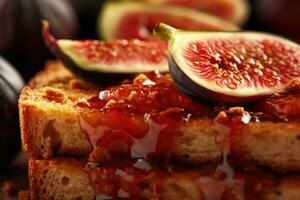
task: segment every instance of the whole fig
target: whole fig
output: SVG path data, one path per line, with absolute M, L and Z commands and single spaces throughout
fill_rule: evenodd
M 21 90 L 24 85 L 24 81 L 18 72 L 13 68 L 11 64 L 7 62 L 4 58 L 0 56 L 0 121 L 1 119 L 0 128 L 0 164 L 1 168 L 7 164 L 20 149 L 20 135 L 18 117 L 18 100 L 19 94 Z
M 264 26 L 269 29 L 269 31 L 278 33 L 289 37 L 300 43 L 300 19 L 299 21 L 300 15 L 300 0 L 255 0 L 254 3 L 257 16 L 262 22 Z
M 32 75 L 42 68 L 46 59 L 51 58 L 51 55 L 44 44 L 40 33 L 41 27 L 41 20 L 46 19 L 52 24 L 53 32 L 58 36 L 62 38 L 73 38 L 77 35 L 78 27 L 78 18 L 72 6 L 68 0 L 24 0 L 26 1 L 18 0 L 0 0 L 0 22 L 1 26 L 0 33 L 0 53 L 13 63 L 22 74 L 27 81 Z

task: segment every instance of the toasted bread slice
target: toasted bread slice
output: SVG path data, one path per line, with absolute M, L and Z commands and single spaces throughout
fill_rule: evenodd
M 105 199 L 120 199 L 116 196 L 132 199 L 148 199 L 171 200 L 178 200 L 187 199 L 192 200 L 217 199 L 226 198 L 234 200 L 237 199 L 243 199 L 288 200 L 300 198 L 300 181 L 299 177 L 286 176 L 284 177 L 269 175 L 236 175 L 240 178 L 226 179 L 219 180 L 212 177 L 209 170 L 192 169 L 188 170 L 171 168 L 166 171 L 162 169 L 147 172 L 137 169 L 127 169 L 121 166 L 114 167 L 108 166 L 99 167 L 91 166 L 87 167 L 83 162 L 76 160 L 58 158 L 54 160 L 30 160 L 29 165 L 29 171 L 30 193 L 31 200 L 73 200 L 80 199 L 84 200 Z M 215 198 L 213 196 L 207 197 L 214 194 Z
M 86 100 L 99 95 L 99 91 L 103 90 L 108 87 L 97 86 L 83 80 L 75 76 L 63 67 L 60 62 L 54 61 L 48 63 L 44 71 L 37 74 L 23 90 L 19 101 L 20 119 L 23 148 L 31 157 L 41 159 L 48 159 L 58 155 L 81 156 L 89 155 L 97 161 L 111 158 L 110 152 L 121 151 L 126 151 L 126 149 L 121 149 L 122 145 L 111 145 L 117 147 L 111 151 L 104 151 L 95 145 L 89 136 L 89 129 L 83 126 L 82 119 L 91 124 L 89 125 L 94 131 L 110 119 L 110 112 L 105 112 L 100 109 L 83 106 L 88 104 Z M 260 123 L 252 122 L 244 125 L 239 134 L 239 142 L 238 147 L 232 146 L 235 148 L 234 155 L 239 159 L 246 159 L 276 169 L 285 171 L 290 170 L 300 170 L 300 124 L 298 120 L 294 120 L 289 122 L 279 121 L 261 121 Z M 187 120 L 178 127 L 177 133 L 172 139 L 173 142 L 168 144 L 169 158 L 189 163 L 202 163 L 212 161 L 220 160 L 222 156 L 222 147 L 216 138 L 220 136 L 220 131 L 215 128 L 215 118 L 203 116 Z M 136 126 L 143 130 L 147 128 L 145 124 L 141 123 L 134 113 L 128 113 L 133 117 L 129 120 L 136 122 Z M 114 113 L 119 116 L 124 115 L 124 112 L 120 111 Z M 117 126 L 124 126 L 127 122 L 117 123 Z M 168 110 L 162 114 L 168 114 L 170 110 Z M 103 134 L 111 134 L 104 131 Z M 109 101 L 107 104 L 115 102 Z

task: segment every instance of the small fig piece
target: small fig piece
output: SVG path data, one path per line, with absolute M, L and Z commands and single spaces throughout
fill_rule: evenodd
M 193 9 L 175 6 L 149 4 L 141 2 L 134 2 L 130 1 L 118 2 L 107 1 L 104 5 L 99 17 L 98 30 L 101 35 L 104 39 L 122 38 L 129 39 L 133 38 L 144 39 L 152 38 L 153 37 L 152 33 L 155 25 L 161 22 L 167 23 L 177 28 L 193 30 L 208 30 L 221 31 L 238 30 L 239 28 L 231 23 L 214 16 L 209 15 Z
M 162 72 L 168 72 L 167 49 L 167 42 L 158 40 L 148 41 L 141 41 L 136 39 L 130 40 L 121 40 L 121 39 L 109 41 L 87 40 L 82 41 L 66 40 L 56 40 L 50 32 L 48 22 L 44 21 L 43 24 L 43 34 L 45 42 L 48 47 L 65 65 L 67 67 L 76 74 L 82 77 L 92 81 L 98 82 L 119 80 L 120 79 L 132 75 L 156 70 Z
M 215 101 L 237 104 L 251 102 L 275 93 L 282 92 L 292 80 L 300 80 L 300 45 L 281 37 L 264 33 L 252 32 L 189 32 L 175 29 L 165 24 L 160 24 L 155 28 L 155 33 L 162 38 L 169 40 L 169 65 L 171 74 L 178 85 L 182 90 L 194 97 L 201 97 Z

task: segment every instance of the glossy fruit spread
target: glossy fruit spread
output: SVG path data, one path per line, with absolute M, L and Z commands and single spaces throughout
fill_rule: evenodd
M 274 95 L 260 102 L 243 107 L 232 107 L 225 105 L 215 105 L 193 100 L 180 91 L 173 82 L 169 74 L 161 74 L 153 72 L 139 75 L 132 81 L 125 81 L 121 85 L 108 88 L 99 92 L 99 95 L 88 99 L 86 106 L 92 111 L 87 115 L 81 114 L 81 126 L 86 132 L 94 149 L 89 158 L 90 162 L 99 167 L 87 167 L 99 199 L 140 199 L 144 192 L 143 188 L 148 188 L 148 193 L 152 198 L 161 197 L 164 193 L 164 183 L 172 176 L 172 172 L 165 170 L 158 170 L 156 166 L 160 168 L 168 168 L 167 160 L 172 159 L 178 140 L 182 134 L 181 128 L 199 119 L 211 120 L 213 128 L 217 132 L 216 141 L 221 146 L 222 160 L 212 173 L 197 176 L 197 184 L 201 185 L 203 195 L 205 200 L 240 199 L 250 200 L 260 198 L 265 189 L 254 191 L 254 185 L 275 184 L 273 179 L 265 182 L 260 178 L 254 178 L 235 171 L 236 166 L 230 159 L 239 149 L 239 135 L 244 127 L 251 123 L 259 123 L 263 121 L 286 121 L 297 120 L 300 116 L 299 101 L 300 103 L 299 83 L 293 82 L 287 89 L 285 93 Z M 112 163 L 118 158 L 127 159 L 130 164 L 123 166 L 120 162 L 101 168 L 108 163 Z
M 262 172 L 254 174 L 241 173 L 237 170 L 234 177 L 227 177 L 220 173 L 215 173 L 213 169 L 199 170 L 191 167 L 187 170 L 170 165 L 158 167 L 153 167 L 149 168 L 143 166 L 150 165 L 145 161 L 138 160 L 136 163 L 125 162 L 119 161 L 115 163 L 107 165 L 99 165 L 92 163 L 87 163 L 85 167 L 87 171 L 91 176 L 91 180 L 97 193 L 96 199 L 104 200 L 105 199 L 130 199 L 134 200 L 145 199 L 169 199 L 172 195 L 176 194 L 176 199 L 218 200 L 255 200 L 260 199 L 268 192 L 272 192 L 272 188 L 278 187 L 281 183 L 282 176 L 269 175 Z M 189 184 L 184 192 L 181 187 L 184 188 L 184 184 Z M 137 164 L 143 162 L 143 164 Z
M 180 134 L 179 129 L 183 123 L 192 119 L 211 115 L 212 111 L 209 107 L 195 102 L 189 98 L 176 87 L 169 75 L 163 75 L 153 72 L 154 73 L 142 74 L 136 77 L 132 84 L 125 84 L 102 91 L 96 96 L 88 100 L 88 105 L 95 109 L 95 114 L 100 110 L 103 115 L 92 119 L 82 116 L 82 127 L 87 130 L 91 143 L 95 149 L 95 154 L 91 154 L 91 161 L 100 161 L 104 159 L 97 156 L 110 149 L 114 152 L 116 148 L 121 148 L 116 152 L 120 152 L 134 158 L 138 158 L 146 156 L 149 154 L 155 154 L 155 156 L 168 157 L 170 152 L 172 152 L 172 145 L 174 141 Z

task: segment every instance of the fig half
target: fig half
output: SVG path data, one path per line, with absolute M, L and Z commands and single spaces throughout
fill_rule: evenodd
M 49 30 L 49 25 L 47 21 L 43 21 L 43 29 L 42 31 L 45 42 L 49 49 L 72 71 L 83 78 L 96 82 L 109 82 L 122 79 L 131 75 L 152 71 L 166 72 L 168 71 L 167 48 L 167 42 L 159 40 L 147 41 L 143 41 L 135 39 L 131 40 L 115 40 L 109 41 L 87 40 L 80 41 L 70 40 L 56 40 Z
M 125 1 L 117 2 L 107 1 L 104 5 L 99 17 L 98 29 L 104 39 L 122 38 L 129 39 L 131 38 L 146 39 L 153 37 L 152 33 L 155 25 L 161 22 L 167 23 L 177 28 L 193 30 L 209 30 L 220 31 L 237 30 L 238 27 L 229 22 L 193 9 L 186 8 L 182 7 L 163 5 L 150 4 L 141 2 Z
M 252 32 L 189 32 L 176 29 L 165 24 L 159 24 L 155 29 L 155 33 L 161 38 L 169 41 L 169 66 L 171 74 L 175 81 L 182 90 L 194 97 L 202 97 L 213 101 L 237 104 L 251 102 L 275 93 L 282 92 L 291 81 L 300 79 L 300 45 L 281 37 L 264 33 Z
M 208 13 L 219 17 L 232 22 L 236 24 L 244 24 L 249 15 L 250 7 L 248 1 L 249 0 L 142 0 L 144 1 L 159 4 L 167 4 L 180 6 L 187 7 L 203 11 Z

